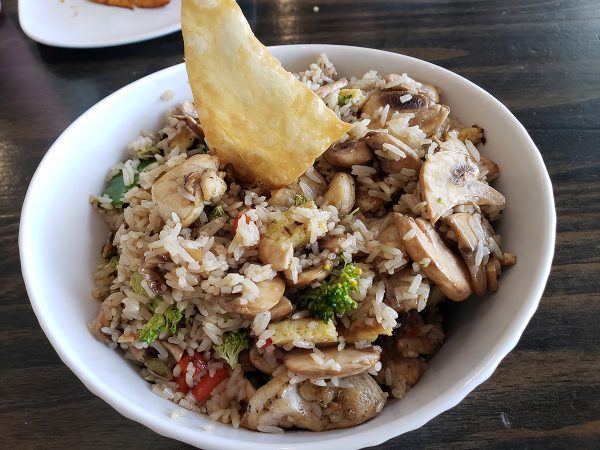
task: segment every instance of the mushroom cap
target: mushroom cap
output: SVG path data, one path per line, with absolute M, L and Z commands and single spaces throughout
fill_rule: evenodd
M 322 349 L 324 364 L 320 364 L 310 356 L 313 351 L 312 349 L 302 349 L 296 348 L 286 353 L 283 358 L 283 362 L 287 369 L 299 375 L 312 378 L 344 377 L 358 374 L 368 370 L 378 362 L 380 357 L 380 353 L 372 348 L 357 350 L 359 349 L 346 348 L 338 351 L 336 347 Z M 328 359 L 336 362 L 339 366 L 332 364 L 327 364 Z
M 432 102 L 428 96 L 421 93 L 413 94 L 409 94 L 404 91 L 391 90 L 376 92 L 369 97 L 361 109 L 361 113 L 372 117 L 377 109 L 389 105 L 390 108 L 388 118 L 395 112 L 415 114 L 409 121 L 409 126 L 418 126 L 428 136 L 435 134 L 441 127 L 448 116 L 450 111 L 447 106 Z M 410 99 L 406 100 L 406 95 L 411 95 Z
M 433 224 L 448 211 L 457 205 L 489 205 L 502 206 L 506 203 L 504 196 L 486 183 L 478 179 L 479 169 L 467 155 L 456 151 L 445 150 L 430 155 L 421 168 L 420 177 L 420 182 L 424 199 L 427 203 L 427 210 L 430 219 Z
M 281 277 L 276 277 L 270 280 L 266 280 L 255 283 L 259 291 L 257 298 L 253 300 L 243 299 L 242 296 L 223 296 L 218 299 L 219 303 L 226 311 L 236 313 L 248 317 L 252 317 L 259 313 L 267 311 L 276 306 L 283 296 L 285 288 L 285 283 Z
M 421 267 L 422 272 L 438 286 L 445 296 L 454 301 L 462 301 L 471 295 L 470 275 L 464 262 L 450 250 L 430 223 L 420 218 L 416 219 L 395 212 L 394 218 L 398 233 L 402 238 L 405 249 L 413 261 L 420 261 L 428 257 L 431 261 L 427 267 Z M 409 239 L 404 239 L 410 231 L 414 231 L 414 236 Z
M 387 174 L 399 173 L 403 168 L 414 170 L 418 172 L 422 164 L 421 160 L 414 151 L 405 151 L 405 146 L 399 149 L 404 151 L 405 157 L 396 160 L 384 157 L 380 153 L 386 153 L 385 151 L 384 144 L 389 144 L 398 147 L 398 143 L 392 137 L 385 133 L 378 133 L 371 133 L 366 139 L 367 144 L 375 154 L 383 172 Z
M 484 241 L 483 245 L 487 245 L 487 240 L 492 238 L 490 231 L 491 227 L 487 221 L 478 214 L 462 213 L 457 213 L 448 217 L 447 221 L 452 230 L 457 237 L 459 250 L 470 272 L 474 292 L 481 297 L 485 292 L 487 285 L 485 270 L 482 261 L 477 261 L 477 252 L 480 238 Z M 478 221 L 480 226 L 476 227 L 482 230 L 483 236 L 479 237 L 473 227 L 472 221 Z
M 324 154 L 324 160 L 336 168 L 348 169 L 355 165 L 362 165 L 370 162 L 373 158 L 372 152 L 367 145 L 365 137 L 360 139 L 350 139 L 343 142 L 335 144 L 328 149 Z

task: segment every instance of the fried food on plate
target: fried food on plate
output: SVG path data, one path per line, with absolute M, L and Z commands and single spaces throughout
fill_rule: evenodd
M 155 8 L 164 6 L 170 3 L 170 0 L 90 0 L 100 4 L 111 6 L 126 7 L 124 8 L 134 9 L 135 7 L 144 8 Z

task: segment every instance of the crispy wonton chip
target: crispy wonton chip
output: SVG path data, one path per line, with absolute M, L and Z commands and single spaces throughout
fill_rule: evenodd
M 342 137 L 352 127 L 336 116 L 317 95 L 283 68 L 278 60 L 256 39 L 236 2 L 232 0 L 184 0 L 182 4 L 182 29 L 184 38 L 186 67 L 200 121 L 209 147 L 219 156 L 222 165 L 231 164 L 236 174 L 242 181 L 272 188 L 285 186 L 297 180 L 331 144 Z

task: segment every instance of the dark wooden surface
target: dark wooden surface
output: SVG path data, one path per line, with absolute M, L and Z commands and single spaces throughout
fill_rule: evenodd
M 554 185 L 558 218 L 558 235 L 553 270 L 539 308 L 516 349 L 501 364 L 493 376 L 458 405 L 420 429 L 383 444 L 380 448 L 600 448 L 600 113 L 600 0 L 541 1 L 442 0 L 412 1 L 322 1 L 260 0 L 253 4 L 241 2 L 253 17 L 252 26 L 265 44 L 332 43 L 372 47 L 399 52 L 434 62 L 469 78 L 503 101 L 527 128 L 542 153 Z M 20 271 L 17 242 L 20 208 L 30 179 L 48 147 L 70 122 L 103 97 L 126 84 L 152 72 L 182 61 L 182 42 L 178 33 L 143 43 L 114 48 L 91 50 L 58 49 L 36 44 L 23 34 L 18 24 L 17 0 L 3 0 L 0 20 L 0 299 L 0 447 L 20 449 L 185 448 L 181 443 L 164 438 L 116 413 L 106 403 L 90 394 L 59 359 L 42 332 L 28 302 Z

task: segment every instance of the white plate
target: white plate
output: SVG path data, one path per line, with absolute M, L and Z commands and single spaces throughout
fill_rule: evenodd
M 429 63 L 405 56 L 371 49 L 324 45 L 274 47 L 270 50 L 289 70 L 297 71 L 307 67 L 322 52 L 328 53 L 341 76 L 359 75 L 372 68 L 383 72 L 406 72 L 418 79 L 439 86 L 455 115 L 467 124 L 478 123 L 486 129 L 487 142 L 482 153 L 499 163 L 501 174 L 495 185 L 507 197 L 507 208 L 499 227 L 505 248 L 519 256 L 518 264 L 503 273 L 498 293 L 452 305 L 455 313 L 447 323 L 447 339 L 419 382 L 401 402 L 390 401 L 379 415 L 358 427 L 321 433 L 299 431 L 278 435 L 262 434 L 219 424 L 209 433 L 203 430 L 207 417 L 191 413 L 174 421 L 169 415 L 177 406 L 151 393 L 150 387 L 120 355 L 95 339 L 86 326 L 97 313 L 97 304 L 91 297 L 93 269 L 98 261 L 100 248 L 109 230 L 89 205 L 89 194 L 102 192 L 106 172 L 111 165 L 126 158 L 126 145 L 138 136 L 140 130 L 159 127 L 167 108 L 191 97 L 184 66 L 178 65 L 148 76 L 125 87 L 98 103 L 80 117 L 60 136 L 47 153 L 32 179 L 22 210 L 19 241 L 24 279 L 33 308 L 44 331 L 62 359 L 91 391 L 109 403 L 122 414 L 147 426 L 159 433 L 207 449 L 255 450 L 336 448 L 351 449 L 372 446 L 418 427 L 455 405 L 490 376 L 505 355 L 514 347 L 538 305 L 552 262 L 556 222 L 551 184 L 540 154 L 524 128 L 502 104 L 476 85 L 453 73 Z M 166 89 L 174 89 L 175 97 L 167 102 L 159 99 Z
M 24 32 L 35 41 L 52 46 L 78 48 L 106 47 L 143 41 L 178 31 L 181 27 L 180 20 L 181 0 L 173 0 L 164 7 L 147 9 L 143 8 L 130 9 L 99 4 L 86 0 L 19 0 L 18 9 L 19 21 Z

